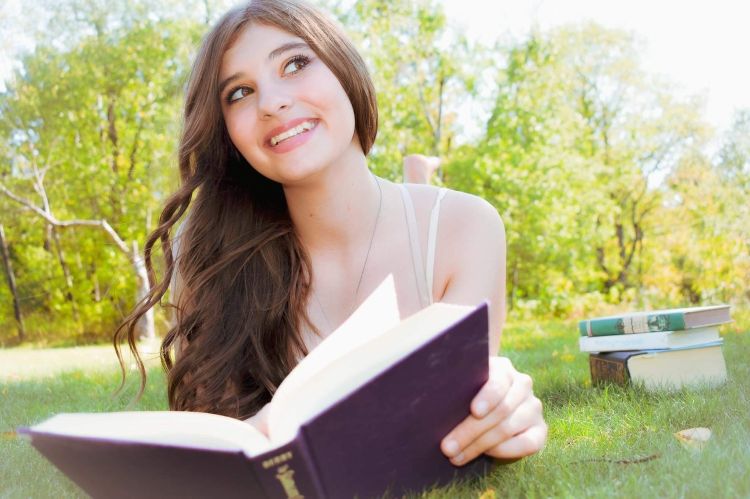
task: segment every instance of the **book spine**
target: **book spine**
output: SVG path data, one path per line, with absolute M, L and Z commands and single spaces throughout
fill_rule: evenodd
M 680 312 L 665 314 L 642 314 L 609 318 L 595 319 L 587 320 L 579 322 L 579 332 L 581 336 L 601 336 L 627 334 L 670 331 L 677 331 L 685 329 L 685 318 L 684 313 Z
M 626 385 L 629 381 L 630 377 L 627 367 L 627 358 L 623 357 L 617 358 L 607 358 L 592 353 L 589 358 L 592 385 L 597 386 L 608 382 L 621 385 Z
M 256 476 L 265 491 L 265 497 L 271 499 L 309 499 L 326 497 L 321 485 L 317 471 L 304 439 L 299 432 L 294 440 L 273 450 L 252 458 Z
M 628 350 L 663 349 L 670 348 L 669 339 L 666 335 L 653 333 L 654 334 L 620 335 L 615 335 L 596 337 L 583 336 L 579 338 L 579 347 L 582 352 L 619 351 Z

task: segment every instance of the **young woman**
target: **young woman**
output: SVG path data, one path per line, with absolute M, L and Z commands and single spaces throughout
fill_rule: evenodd
M 375 93 L 363 60 L 339 28 L 309 5 L 293 0 L 257 0 L 227 13 L 205 39 L 194 66 L 187 90 L 183 132 L 178 153 L 182 187 L 168 200 L 145 251 L 150 270 L 152 246 L 160 239 L 166 262 L 166 274 L 116 334 L 116 341 L 126 335 L 132 348 L 135 322 L 151 307 L 158 303 L 173 281 L 172 301 L 177 307 L 176 324 L 165 337 L 161 353 L 168 375 L 169 400 L 171 409 L 212 412 L 249 420 L 262 428 L 265 405 L 291 368 L 344 320 L 389 273 L 395 276 L 400 311 L 404 318 L 436 300 L 467 305 L 490 299 L 492 354 L 498 351 L 504 315 L 504 229 L 495 209 L 477 197 L 422 185 L 398 185 L 372 175 L 365 157 L 376 139 L 377 117 Z M 540 402 L 533 394 L 529 376 L 518 373 L 507 359 L 492 355 L 490 378 L 470 405 L 470 415 L 444 438 L 441 449 L 454 464 L 462 465 L 482 453 L 510 460 L 531 454 L 543 447 L 547 433 Z M 176 237 L 169 237 L 173 227 L 186 214 Z

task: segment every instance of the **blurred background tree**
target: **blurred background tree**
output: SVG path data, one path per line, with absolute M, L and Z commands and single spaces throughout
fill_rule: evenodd
M 441 184 L 482 196 L 498 208 L 506 225 L 508 244 L 508 292 L 512 318 L 554 315 L 572 318 L 614 307 L 673 306 L 725 302 L 746 308 L 750 300 L 750 110 L 738 111 L 732 129 L 721 138 L 705 123 L 698 100 L 674 99 L 670 84 L 644 72 L 639 62 L 639 43 L 629 34 L 590 25 L 531 32 L 526 38 L 489 46 L 469 42 L 464 33 L 451 28 L 436 0 L 328 0 L 322 4 L 339 19 L 367 60 L 378 94 L 381 127 L 369 160 L 377 174 L 400 182 L 402 158 L 412 152 L 442 157 Z M 117 324 L 134 305 L 139 279 L 134 271 L 133 246 L 141 248 L 177 178 L 175 154 L 184 86 L 191 59 L 205 30 L 229 5 L 228 1 L 47 0 L 31 3 L 22 19 L 0 18 L 3 32 L 33 31 L 35 46 L 19 56 L 19 68 L 0 96 L 0 187 L 0 215 L 28 343 L 78 343 L 108 340 Z M 19 342 L 11 286 L 0 282 L 0 346 Z M 107 221 L 111 234 L 98 227 L 54 225 L 45 213 L 60 221 Z M 163 333 L 169 319 L 157 310 L 156 330 Z M 465 111 L 478 107 L 490 111 L 485 121 Z M 481 131 L 474 135 L 465 132 L 468 125 Z

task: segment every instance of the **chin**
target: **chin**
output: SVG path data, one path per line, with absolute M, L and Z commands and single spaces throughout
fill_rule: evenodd
M 311 164 L 309 161 L 301 160 L 297 162 L 291 161 L 288 164 L 274 168 L 272 173 L 268 174 L 262 171 L 260 173 L 269 178 L 283 185 L 290 185 L 299 184 L 316 177 L 325 170 L 320 164 Z
M 323 154 L 318 151 L 307 150 L 301 149 L 291 154 L 287 154 L 280 158 L 270 164 L 266 163 L 267 167 L 262 169 L 257 169 L 261 174 L 271 179 L 284 185 L 299 184 L 325 175 L 330 168 L 337 163 L 336 159 L 333 155 Z

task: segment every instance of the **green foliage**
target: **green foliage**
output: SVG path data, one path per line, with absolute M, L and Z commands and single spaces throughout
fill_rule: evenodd
M 531 34 L 525 42 L 506 48 L 506 61 L 499 67 L 494 108 L 480 144 L 463 147 L 446 170 L 446 184 L 483 196 L 495 205 L 505 220 L 508 244 L 508 282 L 510 311 L 521 314 L 545 312 L 578 316 L 599 307 L 602 302 L 637 307 L 691 304 L 714 300 L 743 302 L 738 284 L 745 271 L 737 266 L 739 245 L 726 243 L 737 236 L 737 227 L 728 228 L 718 239 L 700 231 L 698 224 L 675 230 L 677 225 L 685 225 L 687 205 L 670 202 L 673 193 L 667 186 L 680 183 L 679 166 L 704 148 L 710 135 L 693 102 L 678 102 L 669 96 L 669 87 L 639 70 L 636 43 L 626 34 L 590 25 Z M 692 260 L 704 262 L 701 273 L 712 280 L 696 281 L 673 262 L 688 251 Z M 692 192 L 689 199 L 698 203 L 726 196 L 708 185 L 700 193 Z M 676 232 L 700 242 L 701 252 L 684 240 L 679 253 L 673 253 L 674 241 L 664 238 Z M 740 207 L 722 211 L 721 218 L 736 221 Z M 745 158 L 742 147 L 735 147 L 724 156 Z M 712 224 L 705 211 L 695 210 L 701 224 Z M 733 196 L 747 199 L 747 189 Z M 710 171 L 718 168 L 707 159 Z M 724 250 L 710 252 L 721 243 Z M 712 292 L 723 286 L 727 292 Z
M 718 138 L 699 114 L 700 102 L 671 98 L 669 85 L 643 72 L 638 62 L 639 43 L 626 33 L 586 25 L 532 33 L 525 39 L 491 47 L 471 43 L 450 25 L 436 0 L 320 0 L 339 19 L 362 52 L 375 81 L 380 113 L 378 139 L 368 159 L 376 173 L 398 181 L 405 153 L 438 154 L 444 159 L 440 183 L 481 196 L 496 206 L 505 221 L 508 247 L 508 287 L 511 318 L 552 314 L 574 318 L 604 310 L 725 302 L 747 308 L 750 298 L 746 283 L 750 278 L 750 111 L 739 111 L 732 129 Z M 41 209 L 48 208 L 59 219 L 106 219 L 125 242 L 142 247 L 164 200 L 176 185 L 175 157 L 184 84 L 191 57 L 207 24 L 223 12 L 228 2 L 119 0 L 115 2 L 71 0 L 45 1 L 31 8 L 36 15 L 49 18 L 34 50 L 20 59 L 21 68 L 0 97 L 0 183 Z M 30 342 L 81 343 L 109 336 L 119 320 L 133 308 L 136 280 L 131 263 L 102 231 L 91 226 L 52 230 L 41 218 L 0 194 L 0 223 L 4 224 Z M 0 291 L 0 345 L 13 342 L 16 335 L 11 293 L 3 280 Z M 468 136 L 461 127 L 471 124 L 471 109 L 489 110 L 478 137 Z M 156 324 L 167 325 L 163 314 Z
M 350 9 L 338 9 L 341 22 L 362 52 L 363 56 L 368 63 L 377 93 L 379 116 L 378 139 L 369 159 L 376 172 L 387 177 L 400 178 L 403 156 L 413 152 L 450 158 L 453 153 L 452 145 L 458 131 L 457 108 L 474 94 L 475 50 L 462 34 L 448 29 L 444 12 L 434 0 L 423 0 L 412 2 L 401 0 L 360 0 Z
M 22 60 L 23 68 L 0 97 L 0 124 L 5 150 L 0 178 L 7 188 L 40 208 L 47 208 L 60 220 L 85 219 L 107 221 L 125 242 L 137 241 L 141 247 L 164 198 L 176 186 L 175 152 L 179 131 L 182 90 L 192 51 L 203 28 L 185 21 L 153 21 L 146 19 L 130 24 L 127 29 L 115 28 L 80 38 L 69 50 L 62 51 L 50 45 L 40 45 Z M 55 229 L 61 245 L 57 246 L 53 232 L 41 218 L 19 210 L 19 206 L 2 198 L 3 216 L 31 341 L 60 336 L 59 331 L 70 331 L 81 341 L 108 337 L 126 312 L 132 307 L 136 281 L 129 260 L 100 229 L 85 227 Z M 12 312 L 4 308 L 0 312 L 0 342 L 13 336 Z

